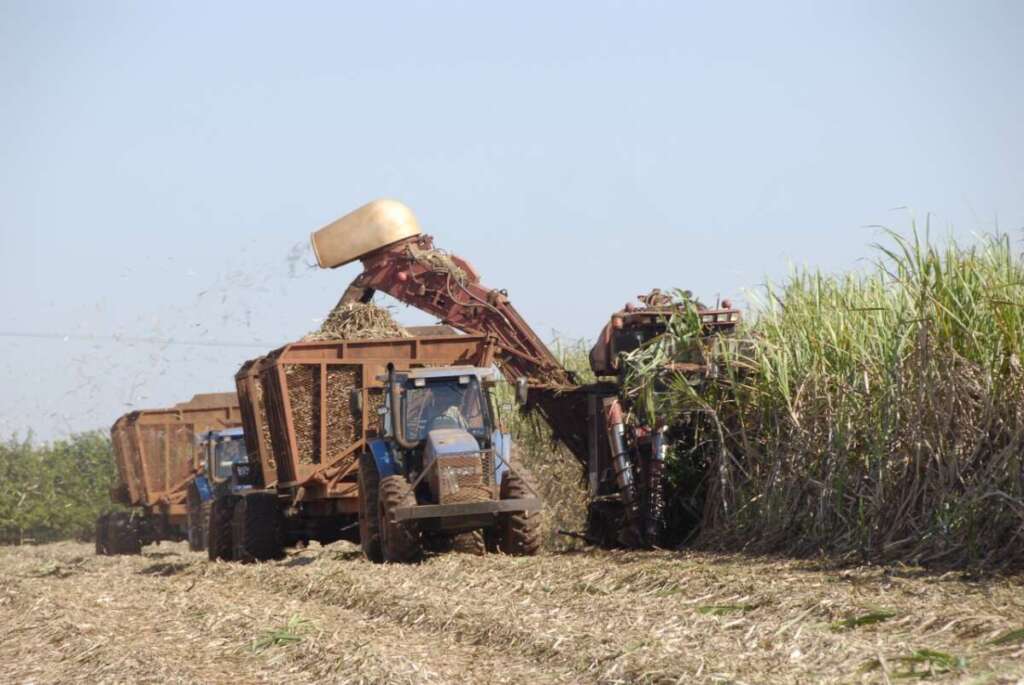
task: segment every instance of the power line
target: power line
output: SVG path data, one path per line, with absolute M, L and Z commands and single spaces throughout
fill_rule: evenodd
M 112 341 L 121 343 L 136 344 L 172 345 L 206 347 L 245 348 L 260 348 L 265 350 L 275 345 L 259 341 L 247 342 L 200 340 L 182 340 L 171 338 L 145 337 L 110 335 L 91 335 L 52 333 L 0 331 L 0 338 L 18 338 L 85 341 L 100 342 Z

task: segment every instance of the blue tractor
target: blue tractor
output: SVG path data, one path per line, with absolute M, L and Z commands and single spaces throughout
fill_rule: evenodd
M 361 458 L 359 466 L 360 507 L 359 516 L 360 542 L 366 557 L 375 562 L 411 562 L 419 558 L 425 548 L 438 551 L 455 547 L 480 553 L 489 548 L 510 554 L 533 555 L 539 550 L 539 498 L 522 466 L 510 464 L 511 437 L 496 428 L 491 390 L 497 372 L 493 368 L 461 367 L 420 368 L 399 372 L 389 365 L 385 382 L 384 403 L 379 409 L 380 431 Z
M 258 470 L 251 467 L 247 454 L 242 427 L 209 431 L 198 436 L 202 459 L 202 465 L 189 487 L 187 500 L 188 510 L 188 537 L 190 549 L 197 551 L 206 549 L 209 545 L 209 529 L 210 508 L 214 499 L 219 495 L 239 493 L 257 487 Z

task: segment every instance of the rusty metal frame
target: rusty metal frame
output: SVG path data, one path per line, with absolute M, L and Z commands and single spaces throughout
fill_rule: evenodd
M 240 407 L 247 453 L 250 463 L 257 462 L 265 487 L 272 487 L 278 480 L 277 466 L 272 444 L 265 435 L 269 430 L 266 418 L 267 414 L 265 392 L 262 388 L 262 381 L 259 376 L 259 365 L 264 357 L 258 357 L 245 363 L 235 375 L 236 387 Z

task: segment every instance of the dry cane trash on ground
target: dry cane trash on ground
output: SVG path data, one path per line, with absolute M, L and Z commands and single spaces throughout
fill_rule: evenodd
M 934 574 L 912 567 L 825 568 L 814 563 L 700 553 L 578 551 L 534 557 L 439 555 L 417 565 L 377 565 L 364 561 L 356 547 L 345 542 L 301 551 L 280 562 L 251 565 L 211 563 L 181 542 L 148 547 L 140 557 L 96 557 L 90 544 L 70 543 L 0 548 L 0 669 L 6 682 L 195 682 L 536 683 L 729 682 L 744 683 L 891 682 L 910 677 L 939 682 L 1015 683 L 1024 675 L 1024 580 L 1020 577 L 971 577 L 958 573 Z

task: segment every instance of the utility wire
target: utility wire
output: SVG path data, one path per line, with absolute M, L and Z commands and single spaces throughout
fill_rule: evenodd
M 175 345 L 205 347 L 260 348 L 266 350 L 274 344 L 259 341 L 245 342 L 202 340 L 182 340 L 171 338 L 145 337 L 110 335 L 91 335 L 29 332 L 0 331 L 0 338 L 19 338 L 88 341 L 110 341 L 133 344 Z

